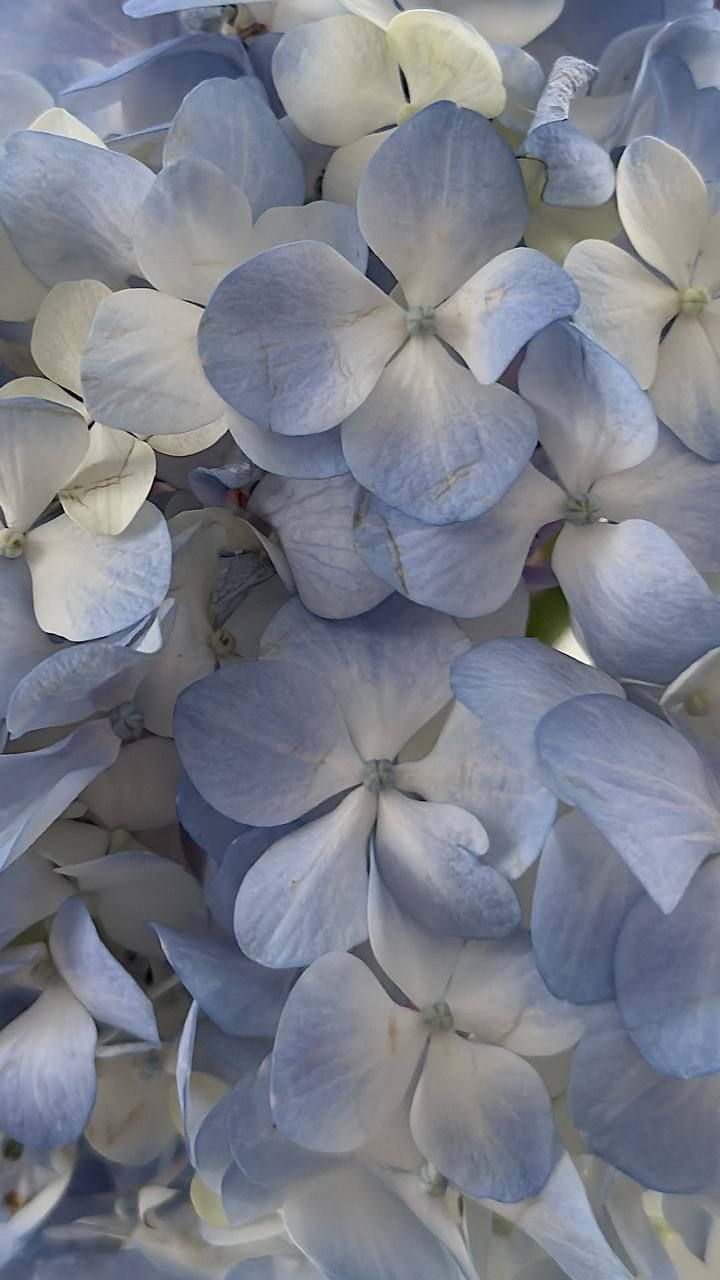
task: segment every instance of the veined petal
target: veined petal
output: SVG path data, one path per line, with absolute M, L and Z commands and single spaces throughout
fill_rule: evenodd
M 377 800 L 366 787 L 356 787 L 328 814 L 315 819 L 272 844 L 245 875 L 235 904 L 234 929 L 238 943 L 247 956 L 273 968 L 307 965 L 325 953 L 353 948 L 367 939 L 367 869 L 368 841 L 376 818 Z
M 80 466 L 63 486 L 58 495 L 64 511 L 77 524 L 91 532 L 106 535 L 117 535 L 123 532 L 136 517 L 148 496 L 155 477 L 156 466 L 155 455 L 151 447 L 128 433 L 111 429 L 96 422 L 90 429 L 87 452 Z
M 580 1175 L 570 1155 L 564 1152 L 558 1161 L 540 1194 L 516 1205 L 500 1204 L 494 1201 L 483 1201 L 485 1207 L 506 1219 L 539 1244 L 571 1280 L 630 1280 L 630 1274 L 613 1251 L 599 1228 Z M 470 1225 L 477 1207 L 469 1203 L 466 1208 Z M 542 1280 L 542 1273 L 538 1271 L 537 1280 Z M 526 1279 L 532 1277 L 532 1267 Z
M 463 946 L 462 939 L 428 930 L 399 905 L 385 883 L 378 869 L 374 854 L 371 859 L 368 904 L 369 936 L 373 954 L 385 973 L 419 1009 L 443 998 Z
M 387 362 L 405 339 L 405 324 L 400 308 L 329 246 L 310 241 L 270 249 L 230 273 L 216 289 L 204 314 L 199 331 L 200 358 L 212 386 L 233 408 L 257 423 L 289 436 L 324 431 L 340 422 L 369 396 Z
M 649 387 L 655 377 L 660 339 L 665 327 L 678 311 L 677 291 L 654 275 L 624 250 L 600 240 L 586 240 L 574 246 L 565 260 L 565 267 L 580 288 L 580 305 L 575 314 L 575 321 L 580 327 L 627 367 L 643 388 Z
M 0 1124 L 3 1130 L 21 1142 L 40 1149 L 54 1148 L 79 1139 L 87 1122 L 95 1100 L 95 1072 L 94 1059 L 97 1034 L 93 1020 L 80 1003 L 62 982 L 42 993 L 32 1006 L 0 1031 Z
M 655 137 L 641 137 L 633 140 L 624 152 L 618 167 L 617 180 L 618 209 L 625 230 L 639 256 L 669 279 L 679 291 L 689 286 L 709 216 L 709 202 L 703 178 L 689 159 L 680 151 Z
M 402 512 L 432 525 L 469 520 L 484 513 L 502 498 L 531 458 L 537 440 L 534 413 L 510 390 L 501 386 L 481 387 L 471 373 L 456 362 L 432 335 L 412 337 L 385 370 L 363 405 L 342 424 L 342 442 L 346 459 L 354 477 L 374 494 Z
M 231 435 L 243 453 L 262 469 L 278 477 L 309 479 L 320 479 L 347 474 L 348 470 L 341 447 L 339 427 L 323 432 L 305 436 L 284 436 L 260 426 L 232 410 L 227 406 L 226 419 Z
M 497 254 L 518 244 L 527 218 L 527 202 L 521 172 L 511 150 L 492 125 L 475 112 L 438 101 L 411 118 L 385 141 L 369 162 L 358 192 L 358 216 L 361 229 L 370 247 L 399 280 L 408 303 L 424 306 L 437 305 L 459 288 L 470 276 Z
M 159 1036 L 152 1006 L 147 996 L 102 943 L 86 906 L 80 897 L 74 896 L 65 900 L 55 915 L 49 942 L 52 958 L 74 995 L 95 1019 L 152 1043 L 159 1043 Z
M 131 700 L 138 685 L 146 673 L 147 655 L 138 653 L 130 648 L 105 641 L 92 641 L 80 647 L 72 646 L 56 649 L 36 665 L 20 680 L 9 699 L 6 718 L 10 734 L 14 739 L 36 729 L 73 724 Z
M 363 498 L 354 520 L 354 542 L 370 569 L 397 591 L 416 602 L 458 617 L 482 617 L 494 612 L 509 599 L 519 580 L 534 536 L 543 525 L 561 515 L 565 498 L 557 485 L 529 464 L 505 493 L 483 516 L 453 524 L 431 525 L 405 514 L 369 494 Z
M 110 296 L 110 289 L 100 281 L 89 279 L 59 283 L 52 288 L 40 307 L 33 328 L 31 344 L 32 357 L 40 370 L 51 380 L 78 396 L 82 396 L 80 369 L 81 356 L 89 334 L 95 314 L 101 302 Z
M 391 129 L 367 135 L 336 149 L 331 155 L 322 178 L 322 193 L 325 200 L 341 202 L 352 207 L 355 206 L 360 185 L 368 163 L 371 158 L 389 135 Z
M 203 374 L 196 347 L 201 310 L 187 302 L 147 289 L 123 290 L 106 299 L 98 308 L 81 362 L 83 392 L 91 415 L 106 425 L 145 436 L 194 430 L 217 420 L 225 407 Z
M 291 992 L 280 1020 L 273 1056 L 271 1095 L 275 1120 L 286 1135 L 311 1150 L 332 1152 L 353 1151 L 378 1132 L 402 1102 L 428 1034 L 418 1013 L 399 1007 L 388 997 L 372 973 L 358 958 L 341 953 L 330 953 L 306 970 Z
M 170 1107 L 172 1079 L 152 1056 L 132 1053 L 122 1057 L 99 1059 L 97 1066 L 97 1092 L 93 1111 L 85 1130 L 85 1136 L 91 1147 L 106 1159 L 122 1165 L 145 1166 L 172 1148 L 177 1139 L 177 1131 Z
M 549 780 L 562 800 L 579 807 L 625 861 L 646 890 L 664 912 L 673 911 L 704 859 L 717 847 L 720 830 L 720 815 L 709 791 L 702 761 L 688 742 L 672 727 L 628 702 L 595 693 L 570 700 L 547 714 L 537 730 L 538 750 Z
M 272 70 L 277 91 L 288 114 L 309 139 L 335 146 L 342 146 L 398 120 L 405 105 L 397 59 L 382 29 L 361 17 L 345 13 L 296 26 L 284 34 L 273 55 Z
M 489 384 L 496 381 L 528 340 L 553 321 L 570 316 L 577 309 L 579 297 L 576 285 L 566 271 L 535 250 L 522 248 L 502 253 L 478 271 L 450 298 L 437 311 L 437 334 L 460 353 L 479 382 Z
M 390 594 L 391 587 L 369 569 L 356 550 L 354 542 L 354 500 L 359 488 L 352 476 L 343 475 L 321 480 L 285 480 L 268 474 L 254 489 L 247 511 L 266 520 L 276 533 L 290 565 L 299 596 L 307 608 L 323 617 L 334 618 L 352 617 L 374 607 Z
M 27 565 L 21 559 L 5 560 L 0 566 L 0 630 L 3 636 L 3 645 L 0 657 L 0 713 L 4 718 L 10 696 L 21 679 L 39 663 L 55 651 L 55 646 L 39 627 L 35 618 L 32 602 L 32 584 Z

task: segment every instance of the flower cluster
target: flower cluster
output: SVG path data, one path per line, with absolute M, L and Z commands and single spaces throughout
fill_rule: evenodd
M 441 10 L 382 0 L 266 0 L 218 6 L 191 0 L 0 0 L 0 1209 L 0 1273 L 9 1280 L 152 1280 L 716 1280 L 720 1270 L 720 169 L 720 14 L 711 0 L 446 0 Z

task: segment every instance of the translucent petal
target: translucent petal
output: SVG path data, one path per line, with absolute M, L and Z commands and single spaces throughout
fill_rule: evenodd
M 33 327 L 31 347 L 33 358 L 46 377 L 78 396 L 82 396 L 80 369 L 81 356 L 89 334 L 96 311 L 102 301 L 110 295 L 110 289 L 98 280 L 81 280 L 62 283 L 54 286 L 41 305 Z
M 112 295 L 98 309 L 82 358 L 82 388 L 91 415 L 106 425 L 144 436 L 180 433 L 203 427 L 218 420 L 225 407 L 203 374 L 196 348 L 198 327 L 202 313 L 195 305 L 148 289 L 130 289 Z

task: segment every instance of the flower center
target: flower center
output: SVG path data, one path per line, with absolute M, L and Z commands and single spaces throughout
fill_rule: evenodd
M 444 1001 L 438 1001 L 422 1007 L 421 1014 L 423 1023 L 430 1033 L 446 1032 L 454 1030 L 454 1018 L 449 1005 Z
M 406 331 L 409 337 L 436 333 L 435 312 L 435 307 L 427 305 L 415 305 L 407 308 L 405 315 Z
M 109 718 L 111 729 L 121 741 L 128 742 L 139 739 L 144 729 L 144 715 L 132 702 L 128 701 L 117 706 L 110 711 Z
M 383 790 L 390 789 L 395 786 L 394 766 L 389 759 L 373 759 L 363 762 L 362 784 L 373 793 L 378 793 Z
M 0 532 L 0 555 L 10 559 L 20 558 L 24 552 L 25 534 L 19 530 L 7 529 L 2 529 Z
M 704 287 L 688 287 L 678 293 L 679 312 L 683 315 L 696 317 L 701 315 L 710 300 L 710 295 Z
M 583 526 L 598 522 L 601 518 L 601 511 L 597 501 L 589 492 L 577 495 L 569 495 L 567 499 L 565 518 L 569 524 Z

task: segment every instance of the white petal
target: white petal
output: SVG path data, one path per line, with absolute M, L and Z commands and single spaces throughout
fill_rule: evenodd
M 251 254 L 249 240 L 252 218 L 249 202 L 241 190 L 214 164 L 195 156 L 188 156 L 163 168 L 138 212 L 134 229 L 135 250 L 141 271 L 156 289 L 190 302 L 205 304 L 222 277 Z
M 580 287 L 581 303 L 575 315 L 576 324 L 625 364 L 644 389 L 651 384 L 655 375 L 661 332 L 678 311 L 677 291 L 658 279 L 624 250 L 600 240 L 589 240 L 573 246 L 565 261 L 565 266 Z
M 110 289 L 98 280 L 83 280 L 60 283 L 52 288 L 39 309 L 32 333 L 31 352 L 37 366 L 48 378 L 81 397 L 80 360 L 97 308 L 103 300 L 111 295 Z
M 583 1023 L 574 1006 L 551 995 L 537 970 L 531 945 L 526 935 L 488 941 L 472 941 L 465 944 L 450 982 L 446 998 L 451 1007 L 457 1028 L 473 1033 L 485 1042 L 499 1044 L 515 1052 L 528 1056 L 544 1056 L 559 1053 L 578 1042 L 583 1030 Z
M 28 127 L 33 130 L 71 138 L 105 149 L 105 144 L 100 136 L 79 119 L 63 108 L 52 106 L 37 116 Z
M 38 621 L 45 631 L 74 640 L 89 640 L 109 635 L 142 619 L 164 599 L 170 579 L 171 545 L 164 516 L 147 501 L 124 532 L 114 537 L 91 534 L 64 515 L 31 531 L 25 542 L 25 557 L 32 575 L 34 607 Z
M 335 150 L 331 156 L 322 178 L 322 190 L 324 199 L 343 203 L 351 206 L 355 205 L 359 186 L 369 161 L 388 136 L 391 131 L 383 130 L 363 136 Z
M 108 1160 L 123 1165 L 146 1165 L 174 1142 L 177 1132 L 171 1115 L 170 1100 L 171 1080 L 159 1063 L 144 1055 L 130 1054 L 125 1057 L 102 1059 L 97 1063 L 97 1089 L 95 1105 L 84 1134 L 93 1149 Z
M 88 433 L 83 419 L 75 412 L 57 404 L 21 398 L 0 400 L 0 501 L 6 526 L 24 531 L 41 515 L 64 481 L 82 461 L 88 446 Z
M 720 386 L 720 318 L 712 317 L 708 310 L 707 314 L 701 318 L 679 314 L 660 347 L 656 375 L 649 391 L 658 415 L 688 447 L 707 458 L 720 461 L 720 431 L 717 408 Z
M 634 140 L 622 155 L 617 174 L 617 196 L 619 213 L 625 230 L 638 254 L 650 265 L 663 274 L 681 291 L 689 285 L 709 215 L 709 202 L 703 178 L 689 159 L 680 151 L 657 138 L 641 137 Z
M 406 77 L 412 106 L 416 110 L 434 101 L 449 100 L 494 119 L 503 111 L 506 99 L 501 66 L 491 46 L 469 26 L 450 14 L 419 9 L 398 14 L 387 27 L 387 41 Z
M 273 75 L 278 93 L 288 114 L 306 136 L 315 141 L 337 146 L 351 142 L 397 120 L 405 105 L 397 62 L 382 30 L 359 17 L 345 14 L 295 28 L 284 35 L 273 56 Z
M 0 399 L 15 399 L 19 398 L 49 401 L 75 410 L 89 424 L 89 416 L 81 401 L 46 378 L 28 376 L 14 379 L 0 387 Z
M 131 289 L 114 294 L 99 306 L 82 359 L 82 387 L 91 415 L 107 425 L 144 436 L 189 431 L 217 421 L 225 407 L 206 379 L 198 358 L 196 342 L 201 310 L 190 303 L 145 289 Z
M 63 487 L 58 496 L 67 515 L 83 528 L 99 534 L 114 535 L 122 533 L 135 518 L 149 493 L 155 477 L 155 456 L 151 447 L 125 432 L 116 431 L 95 422 L 90 431 L 88 451 L 81 465 Z

